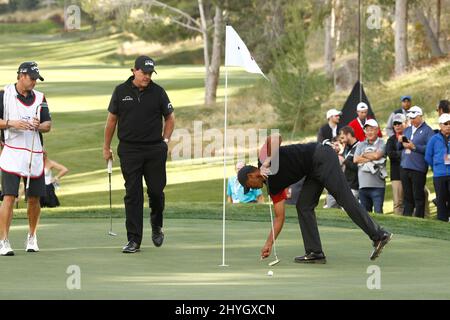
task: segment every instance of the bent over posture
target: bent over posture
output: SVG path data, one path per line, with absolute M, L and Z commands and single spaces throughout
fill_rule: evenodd
M 285 188 L 306 176 L 296 207 L 306 255 L 294 258 L 296 263 L 326 263 L 326 258 L 323 251 L 316 219 L 315 210 L 322 192 L 325 187 L 350 217 L 369 237 L 373 242 L 374 249 L 370 256 L 371 261 L 376 259 L 386 244 L 390 241 L 392 234 L 382 229 L 359 203 L 353 195 L 339 164 L 338 156 L 330 146 L 315 143 L 281 146 L 281 136 L 270 136 L 261 150 L 259 159 L 261 167 L 245 166 L 238 172 L 238 179 L 246 191 L 250 188 L 262 188 L 264 184 L 267 184 L 270 195 L 274 203 L 275 215 L 274 227 L 275 239 L 281 231 L 285 218 L 285 208 L 284 201 L 286 197 Z M 272 230 L 261 252 L 262 259 L 268 257 L 271 252 L 273 243 Z M 278 163 L 277 172 L 271 172 L 271 166 L 276 159 Z

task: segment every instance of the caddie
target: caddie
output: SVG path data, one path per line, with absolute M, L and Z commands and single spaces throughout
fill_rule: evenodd
M 19 190 L 20 181 L 22 177 L 26 186 L 27 204 L 27 210 L 29 221 L 29 229 L 25 244 L 26 252 L 39 252 L 36 234 L 40 213 L 40 197 L 45 195 L 44 163 L 43 154 L 43 143 L 42 134 L 51 131 L 51 118 L 44 94 L 34 89 L 38 80 L 45 81 L 40 74 L 38 66 L 35 62 L 24 62 L 19 67 L 17 74 L 17 83 L 8 85 L 0 93 L 0 127 L 2 134 L 3 149 L 0 158 L 0 168 L 2 172 L 1 182 L 2 186 L 3 201 L 0 207 L 0 256 L 13 256 L 14 252 L 8 239 L 10 227 L 13 215 L 13 206 Z

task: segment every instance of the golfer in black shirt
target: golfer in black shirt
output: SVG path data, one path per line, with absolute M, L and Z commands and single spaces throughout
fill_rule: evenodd
M 325 187 L 350 217 L 369 237 L 373 241 L 374 249 L 370 257 L 371 261 L 376 259 L 393 235 L 383 230 L 357 201 L 353 195 L 339 164 L 338 156 L 330 146 L 315 143 L 281 146 L 281 137 L 271 136 L 261 150 L 259 158 L 261 164 L 259 169 L 252 166 L 246 166 L 239 171 L 238 176 L 239 182 L 243 185 L 245 193 L 249 188 L 262 188 L 264 184 L 268 184 L 269 193 L 274 203 L 275 214 L 274 225 L 275 239 L 281 231 L 285 218 L 285 210 L 284 201 L 286 197 L 285 188 L 306 176 L 298 201 L 296 205 L 300 227 L 306 252 L 304 256 L 296 257 L 295 261 L 301 263 L 326 263 L 326 258 L 323 252 L 315 214 L 315 208 Z M 270 233 L 261 253 L 261 258 L 267 258 L 271 253 L 273 242 L 272 232 Z M 271 172 L 270 168 L 273 164 L 274 159 L 278 160 L 277 172 Z
M 116 87 L 113 93 L 108 110 L 109 114 L 106 123 L 103 156 L 105 160 L 112 159 L 111 141 L 117 124 L 119 142 L 118 151 L 122 173 L 125 181 L 126 194 L 124 198 L 126 214 L 126 224 L 128 243 L 123 249 L 123 253 L 133 253 L 139 251 L 143 234 L 143 206 L 144 202 L 142 178 L 145 178 L 151 211 L 152 238 L 154 245 L 158 247 L 162 245 L 164 237 L 162 230 L 163 222 L 163 213 L 165 200 L 163 191 L 166 184 L 166 166 L 168 143 L 174 128 L 175 119 L 172 105 L 164 89 L 150 80 L 154 71 L 155 62 L 147 56 L 141 56 L 136 59 L 134 68 L 132 69 L 133 75 L 124 83 Z

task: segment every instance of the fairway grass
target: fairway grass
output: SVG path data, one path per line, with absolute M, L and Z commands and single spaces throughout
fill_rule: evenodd
M 374 263 L 368 259 L 371 249 L 371 243 L 361 231 L 343 228 L 325 227 L 320 228 L 324 249 L 329 262 L 325 265 L 300 265 L 293 262 L 293 257 L 304 253 L 297 223 L 287 223 L 278 241 L 278 255 L 282 262 L 278 266 L 268 268 L 267 261 L 259 261 L 259 253 L 267 235 L 268 223 L 231 221 L 227 225 L 227 239 L 226 262 L 230 267 L 218 267 L 221 262 L 221 222 L 216 220 L 167 219 L 165 227 L 166 239 L 162 248 L 156 248 L 151 244 L 148 222 L 145 227 L 143 245 L 139 254 L 125 255 L 120 252 L 127 239 L 122 221 L 115 221 L 114 230 L 118 233 L 118 237 L 107 236 L 108 221 L 97 219 L 61 219 L 44 218 L 41 222 L 39 241 L 41 253 L 25 253 L 22 246 L 27 229 L 26 220 L 14 221 L 10 238 L 16 253 L 16 257 L 1 257 L 0 299 L 232 299 L 448 299 L 450 272 L 447 261 L 450 254 L 449 241 L 397 235 Z M 369 290 L 366 285 L 368 277 L 367 268 L 373 264 L 381 268 L 381 290 Z M 81 269 L 81 290 L 67 290 L 66 283 L 68 277 L 67 268 L 74 265 Z M 274 271 L 274 277 L 266 276 L 269 269 Z

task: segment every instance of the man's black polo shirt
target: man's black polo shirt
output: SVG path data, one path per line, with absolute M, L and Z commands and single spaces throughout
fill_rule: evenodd
M 116 87 L 113 93 L 108 110 L 111 113 L 118 116 L 118 137 L 121 142 L 136 144 L 144 144 L 162 142 L 162 137 L 163 123 L 162 118 L 170 115 L 173 111 L 172 105 L 164 89 L 152 81 L 147 88 L 141 91 L 132 83 L 134 77 L 132 76 L 125 82 Z
M 309 174 L 313 171 L 313 158 L 316 147 L 320 144 L 316 143 L 309 143 L 305 144 L 296 144 L 279 147 L 279 167 L 277 173 L 269 176 L 269 188 L 270 194 L 275 195 L 280 193 L 286 188 L 302 179 L 305 176 Z M 261 164 L 259 161 L 259 167 Z

